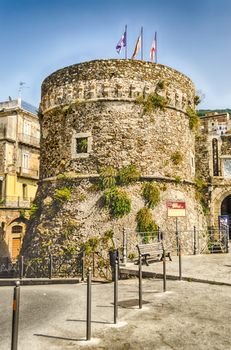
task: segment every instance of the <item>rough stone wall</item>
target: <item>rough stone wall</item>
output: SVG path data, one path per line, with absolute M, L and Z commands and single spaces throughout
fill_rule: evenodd
M 166 66 L 154 64 L 149 62 L 126 60 L 99 60 L 79 64 L 67 67 L 54 73 L 44 80 L 42 87 L 42 95 L 41 108 L 44 113 L 48 110 L 57 106 L 69 104 L 75 100 L 114 99 L 131 100 L 142 94 L 146 95 L 154 91 L 159 80 L 165 80 L 169 85 L 165 95 L 169 101 L 169 105 L 175 108 L 186 110 L 189 105 L 193 107 L 194 86 L 189 78 L 175 70 Z
M 230 155 L 231 153 L 231 136 L 222 136 L 221 138 L 222 142 L 221 149 L 221 155 Z
M 65 68 L 54 73 L 43 82 L 41 108 L 41 155 L 40 172 L 41 176 L 36 201 L 39 209 L 31 222 L 23 245 L 23 254 L 32 257 L 44 255 L 50 248 L 53 254 L 59 254 L 77 247 L 91 236 L 100 235 L 108 229 L 113 229 L 117 243 L 121 246 L 123 228 L 130 228 L 130 244 L 134 246 L 138 239 L 136 231 L 136 217 L 138 210 L 145 205 L 141 194 L 143 181 L 158 181 L 159 185 L 165 184 L 161 193 L 161 201 L 152 212 L 157 224 L 163 229 L 170 232 L 174 227 L 174 220 L 167 218 L 166 201 L 186 201 L 187 217 L 181 220 L 182 230 L 192 230 L 197 223 L 202 229 L 205 225 L 201 208 L 195 198 L 194 171 L 192 160 L 195 156 L 195 136 L 189 125 L 189 120 L 186 110 L 194 107 L 194 87 L 191 81 L 179 72 L 164 66 L 146 62 L 125 60 L 109 60 L 88 62 Z M 140 181 L 125 188 L 132 202 L 131 212 L 120 219 L 113 219 L 101 205 L 102 191 L 91 192 L 92 182 L 96 181 L 101 168 L 108 165 L 120 168 L 134 163 L 141 173 Z M 167 107 L 163 110 L 157 108 L 150 112 L 144 114 L 142 104 L 137 103 L 137 98 L 155 92 L 160 81 L 164 81 L 164 88 L 157 92 L 167 100 Z M 89 133 L 91 137 L 91 151 L 84 157 L 73 157 L 72 142 L 76 133 Z M 58 204 L 54 194 L 59 187 L 71 190 L 71 199 Z M 173 155 L 179 152 L 183 155 L 180 162 L 174 162 Z M 68 179 L 59 180 L 58 174 L 67 174 Z M 187 242 L 188 233 L 182 239 Z
M 204 133 L 197 134 L 197 138 L 195 144 L 196 165 L 196 172 L 198 177 L 200 177 L 206 181 L 209 181 L 210 177 L 210 157 L 208 139 L 208 135 Z
M 5 170 L 4 167 L 5 151 L 5 142 L 0 142 L 0 172 L 3 173 L 4 173 Z
M 185 179 L 192 180 L 194 175 L 191 166 L 191 158 L 194 154 L 194 134 L 189 128 L 188 117 L 185 112 L 188 107 L 193 107 L 194 86 L 190 80 L 180 73 L 168 67 L 145 62 L 122 60 L 112 60 L 108 61 L 94 61 L 65 68 L 53 74 L 43 82 L 41 108 L 43 115 L 41 122 L 42 131 L 41 150 L 41 173 L 43 178 L 51 177 L 56 175 L 64 170 L 92 174 L 97 173 L 102 166 L 110 164 L 119 167 L 133 163 L 137 164 L 143 174 L 147 175 L 168 176 L 180 176 Z M 166 87 L 159 92 L 167 101 L 167 107 L 165 111 L 157 110 L 147 115 L 143 115 L 143 107 L 135 102 L 138 96 L 144 96 L 154 92 L 159 81 L 164 81 Z M 91 154 L 86 158 L 72 159 L 71 150 L 72 139 L 74 132 L 91 132 L 93 141 Z M 178 151 L 183 153 L 183 162 L 177 168 L 171 160 L 172 155 Z M 65 108 L 72 106 L 71 110 Z

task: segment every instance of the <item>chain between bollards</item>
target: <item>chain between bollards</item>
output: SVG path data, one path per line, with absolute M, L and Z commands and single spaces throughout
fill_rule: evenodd
M 91 298 L 91 289 L 92 273 L 91 268 L 88 268 L 87 281 L 87 317 L 86 334 L 86 338 L 87 340 L 91 340 Z
M 115 263 L 114 280 L 114 324 L 117 324 L 118 316 L 118 268 L 119 270 L 118 263 L 118 259 L 116 259 Z
M 139 309 L 142 309 L 142 256 L 140 253 L 139 258 Z
M 13 306 L 12 325 L 12 333 L 11 346 L 11 350 L 17 350 L 18 346 L 18 337 L 19 319 L 19 312 L 20 294 L 20 282 L 18 281 L 16 281 L 16 286 L 14 287 L 13 300 Z

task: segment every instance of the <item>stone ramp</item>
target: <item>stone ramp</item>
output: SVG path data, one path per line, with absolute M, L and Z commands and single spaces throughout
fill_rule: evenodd
M 182 280 L 197 282 L 231 286 L 231 256 L 230 252 L 225 254 L 210 254 L 202 255 L 182 256 Z M 153 262 L 148 266 L 142 265 L 143 272 L 143 276 L 149 278 L 162 278 L 163 274 L 163 266 L 162 262 Z M 168 261 L 166 258 L 166 269 L 167 279 L 171 279 L 174 280 L 179 279 L 179 258 L 174 255 L 172 261 Z M 125 266 L 121 266 L 121 275 L 138 275 L 138 266 L 133 263 L 129 263 Z

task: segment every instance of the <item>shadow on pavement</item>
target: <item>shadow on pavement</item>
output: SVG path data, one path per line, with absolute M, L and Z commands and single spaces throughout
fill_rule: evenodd
M 84 338 L 77 339 L 75 338 L 67 338 L 56 336 L 47 335 L 43 334 L 33 334 L 36 336 L 49 338 L 56 339 L 64 340 L 73 341 L 82 341 L 86 339 Z

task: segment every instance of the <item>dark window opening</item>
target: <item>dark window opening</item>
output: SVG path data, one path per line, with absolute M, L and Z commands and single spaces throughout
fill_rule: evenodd
M 88 138 L 86 137 L 79 137 L 77 138 L 76 139 L 76 152 L 77 154 L 82 153 L 87 153 L 88 151 Z
M 12 233 L 22 233 L 23 229 L 23 227 L 19 225 L 16 225 L 12 227 Z
M 24 200 L 27 199 L 27 185 L 25 184 L 23 184 L 23 198 Z
M 212 142 L 213 161 L 213 176 L 219 176 L 219 168 L 218 151 L 218 143 L 217 139 L 213 139 Z

